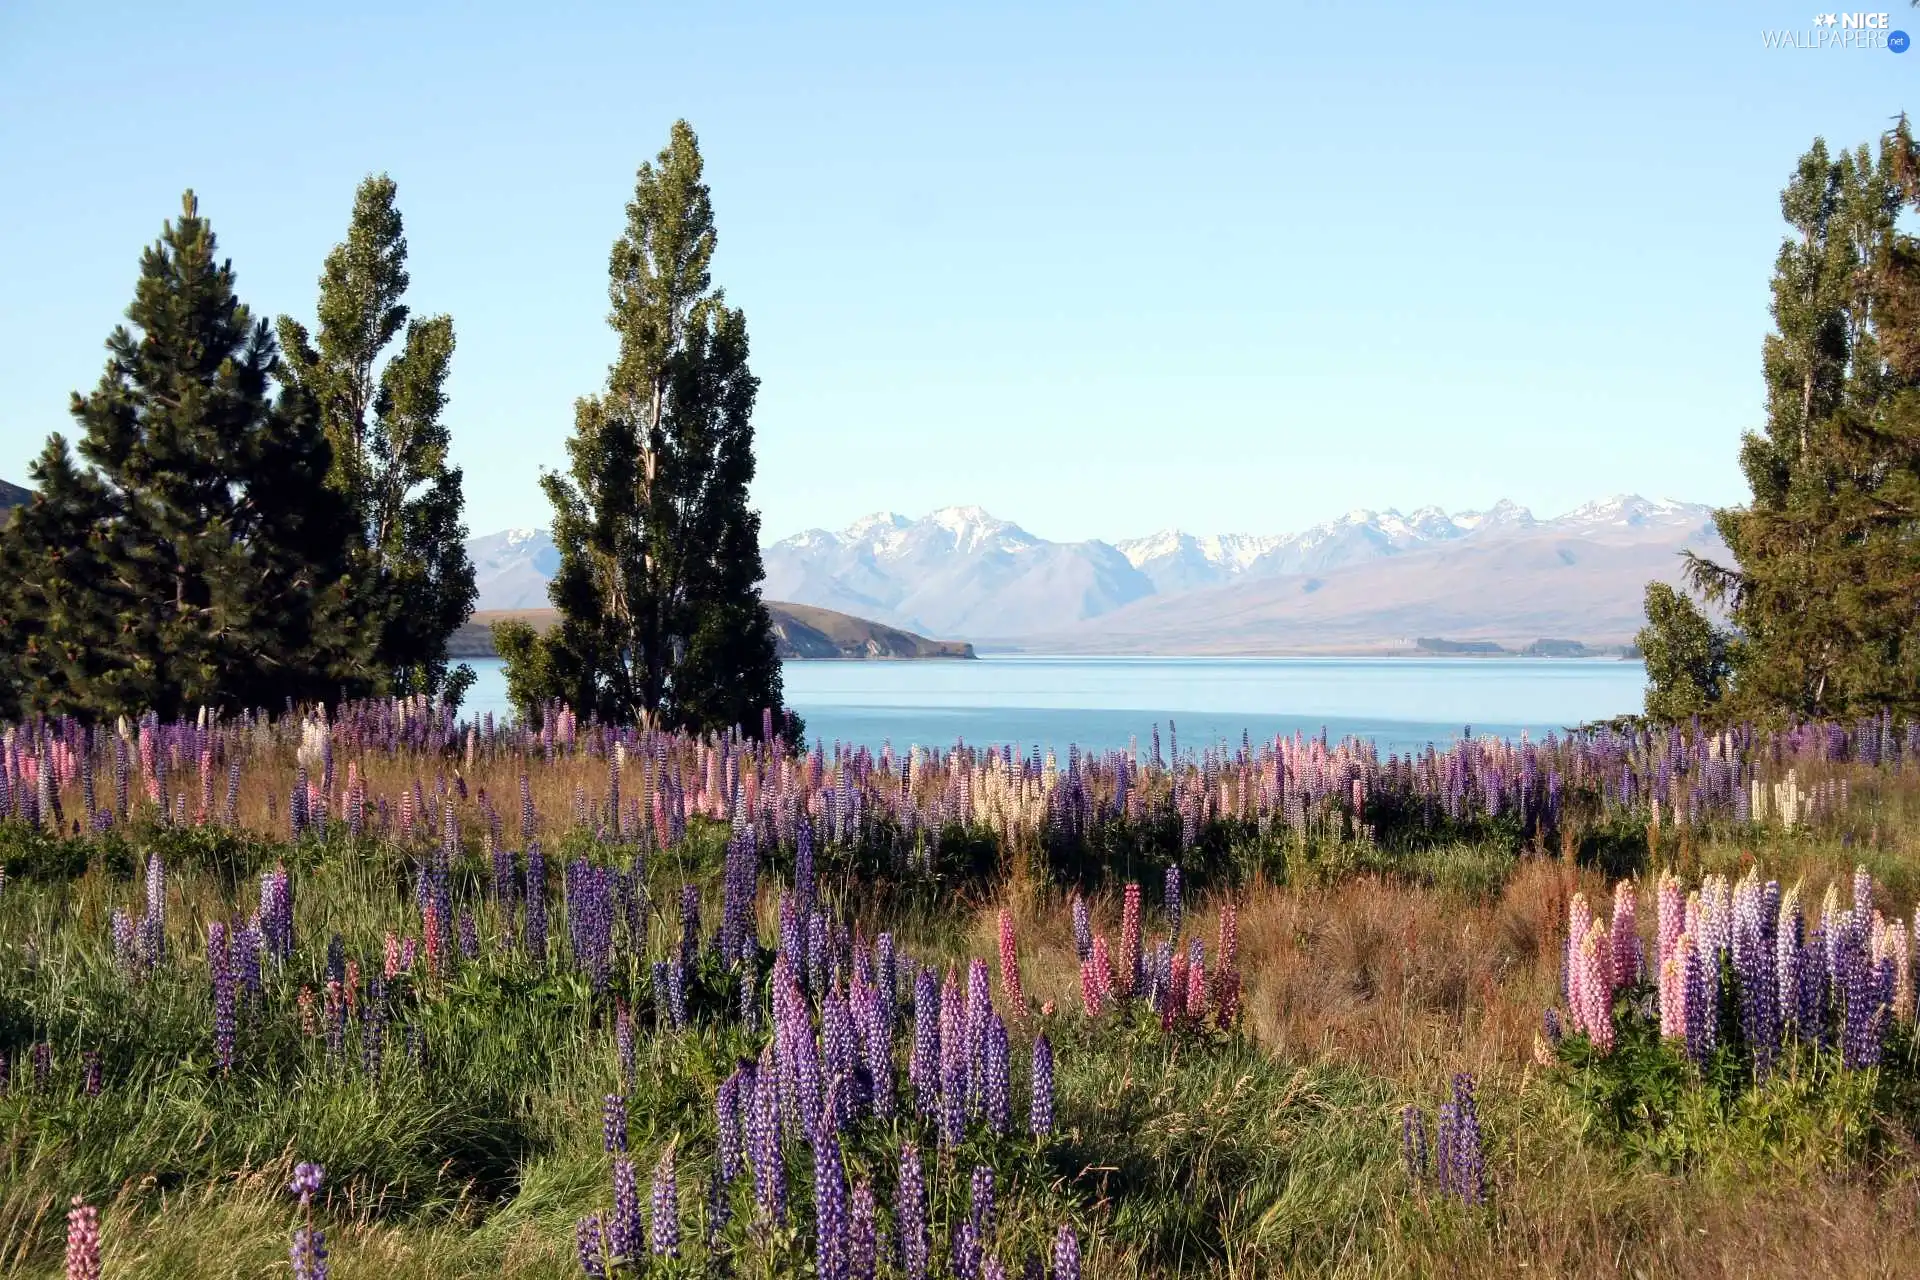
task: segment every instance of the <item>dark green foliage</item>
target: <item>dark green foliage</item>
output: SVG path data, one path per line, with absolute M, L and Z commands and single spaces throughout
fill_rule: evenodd
M 1637 644 L 1643 655 L 1649 677 L 1644 706 L 1648 718 L 1659 724 L 1679 723 L 1713 711 L 1724 696 L 1729 675 L 1728 636 L 1709 621 L 1689 599 L 1664 582 L 1655 581 L 1645 588 L 1645 610 L 1649 624 L 1638 633 Z
M 781 712 L 782 685 L 771 622 L 760 596 L 759 516 L 746 505 L 754 469 L 751 417 L 758 382 L 749 371 L 745 317 L 712 285 L 709 270 L 716 235 L 695 134 L 681 121 L 656 161 L 640 168 L 625 234 L 615 243 L 610 266 L 611 322 L 621 340 L 605 393 L 578 401 L 568 472 L 544 475 L 561 565 L 548 591 L 560 620 L 545 636 L 503 627 L 496 640 L 508 663 L 509 692 L 525 713 L 554 697 L 605 720 L 717 731 L 739 726 L 758 734 L 763 711 Z M 798 739 L 799 722 L 783 717 L 786 736 Z
M 312 396 L 334 454 L 328 481 L 348 502 L 360 537 L 354 559 L 356 611 L 378 627 L 373 666 L 388 691 L 458 696 L 474 679 L 471 668 L 448 669 L 447 641 L 471 613 L 478 590 L 464 544 L 462 471 L 448 464 L 449 430 L 441 418 L 454 341 L 452 320 L 443 315 L 413 320 L 404 302 L 407 248 L 393 180 L 382 175 L 365 179 L 358 189 L 347 239 L 329 254 L 321 277 L 317 336 L 284 315 L 277 324 L 289 381 Z M 383 352 L 398 338 L 401 347 L 378 369 Z
M 1873 154 L 1866 146 L 1834 156 L 1819 140 L 1801 160 L 1780 201 L 1790 232 L 1775 263 L 1772 310 L 1776 328 L 1762 349 L 1768 416 L 1763 431 L 1746 434 L 1739 457 L 1752 494 L 1748 505 L 1717 512 L 1716 523 L 1736 562 L 1732 568 L 1694 557 L 1688 565 L 1693 586 L 1728 611 L 1732 707 L 1738 714 L 1770 719 L 1858 714 L 1884 708 L 1910 713 L 1920 705 L 1920 307 L 1920 243 L 1895 225 L 1900 209 L 1920 195 L 1913 140 L 1904 119 Z M 1701 701 L 1697 635 L 1657 674 L 1648 706 L 1685 712 Z M 1681 617 L 1680 632 L 1697 630 Z
M 61 437 L 52 437 L 32 472 L 41 494 L 0 537 L 0 701 L 39 712 L 101 717 L 152 709 L 168 719 L 199 707 L 249 707 L 362 693 L 367 644 L 350 604 L 348 511 L 324 481 L 332 459 L 310 398 L 295 388 L 271 394 L 278 363 L 272 334 L 235 296 L 232 265 L 218 261 L 214 235 L 189 191 L 180 217 L 144 255 L 129 322 L 108 337 L 108 366 L 95 392 L 72 399 L 87 471 L 75 466 Z

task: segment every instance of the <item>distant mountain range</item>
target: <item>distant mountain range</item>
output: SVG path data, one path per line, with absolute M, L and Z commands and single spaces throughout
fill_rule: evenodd
M 0 525 L 11 519 L 11 509 L 25 504 L 32 496 L 32 491 L 4 481 L 0 481 Z
M 1641 594 L 1648 579 L 1678 580 L 1683 548 L 1724 556 L 1705 505 L 1621 495 L 1543 521 L 1509 501 L 1479 512 L 1359 510 L 1297 533 L 1197 535 L 1174 529 L 1121 541 L 1053 542 L 975 507 L 946 507 L 916 521 L 891 512 L 869 516 L 838 532 L 812 528 L 764 547 L 766 597 L 826 608 L 913 632 L 1036 651 L 1240 653 L 1407 651 L 1421 638 L 1492 642 L 1518 648 L 1544 638 L 1611 646 L 1628 642 L 1641 624 Z M 558 556 L 544 531 L 520 528 L 470 541 L 484 609 L 540 607 Z
M 974 647 L 962 641 L 932 640 L 873 622 L 813 606 L 767 600 L 778 656 L 785 659 L 974 659 Z M 551 608 L 479 611 L 451 637 L 448 655 L 455 658 L 490 657 L 497 655 L 492 633 L 493 623 L 509 620 L 521 621 L 544 633 L 558 618 L 557 611 Z

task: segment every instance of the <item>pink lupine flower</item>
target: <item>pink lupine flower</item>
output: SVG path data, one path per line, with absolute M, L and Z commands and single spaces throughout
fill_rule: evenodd
M 1011 1016 L 1018 1018 L 1025 1014 L 1026 1006 L 1018 962 L 1014 925 L 1010 912 L 1003 908 L 998 914 L 998 928 L 1000 975 L 1003 994 Z
M 1623 880 L 1616 886 L 1610 940 L 1612 967 L 1612 988 L 1618 990 L 1632 985 L 1640 979 L 1641 950 L 1637 924 L 1637 901 L 1633 883 Z

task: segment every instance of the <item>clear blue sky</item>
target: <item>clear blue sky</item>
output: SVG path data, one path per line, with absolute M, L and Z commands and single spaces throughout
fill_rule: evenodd
M 1720 502 L 1740 499 L 1736 438 L 1760 416 L 1759 355 L 1783 178 L 1814 134 L 1853 145 L 1919 104 L 1920 52 L 1765 50 L 1762 28 L 1810 29 L 1811 6 L 1795 0 L 1643 6 L 1308 4 L 1101 6 L 1007 4 L 81 5 L 12 1 L 0 26 L 0 475 L 14 480 L 103 364 L 102 341 L 130 298 L 139 254 L 192 185 L 257 311 L 310 317 L 322 256 L 342 236 L 355 182 L 382 169 L 398 180 L 418 312 L 450 311 L 459 333 L 450 409 L 474 533 L 547 520 L 537 468 L 560 465 L 574 397 L 598 388 L 612 352 L 603 273 L 635 172 L 683 115 L 701 135 L 721 233 L 715 276 L 748 315 L 761 387 L 756 498 L 770 536 L 889 509 L 976 503 L 1050 538 L 1121 537 L 1173 524 L 1199 531 L 1285 531 L 1360 506 L 1478 506 L 1508 496 L 1547 514 L 1622 489 Z M 1920 12 L 1900 7 L 1892 24 L 1920 33 Z

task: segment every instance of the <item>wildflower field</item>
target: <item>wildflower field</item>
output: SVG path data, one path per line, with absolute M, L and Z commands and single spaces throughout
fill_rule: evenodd
M 1163 1275 L 1894 1275 L 1920 1264 L 1920 1066 L 1914 1040 L 1920 730 L 1884 720 L 1767 732 L 1591 731 L 1531 744 L 1465 738 L 1408 758 L 1312 739 L 1185 744 L 1153 725 L 1129 752 L 1053 754 L 1015 744 L 791 750 L 770 732 L 705 739 L 582 723 L 557 706 L 533 724 L 466 723 L 420 700 L 97 727 L 43 720 L 6 728 L 0 770 L 0 1274 L 35 1276 L 563 1277 L 567 1276 L 1048 1277 Z

